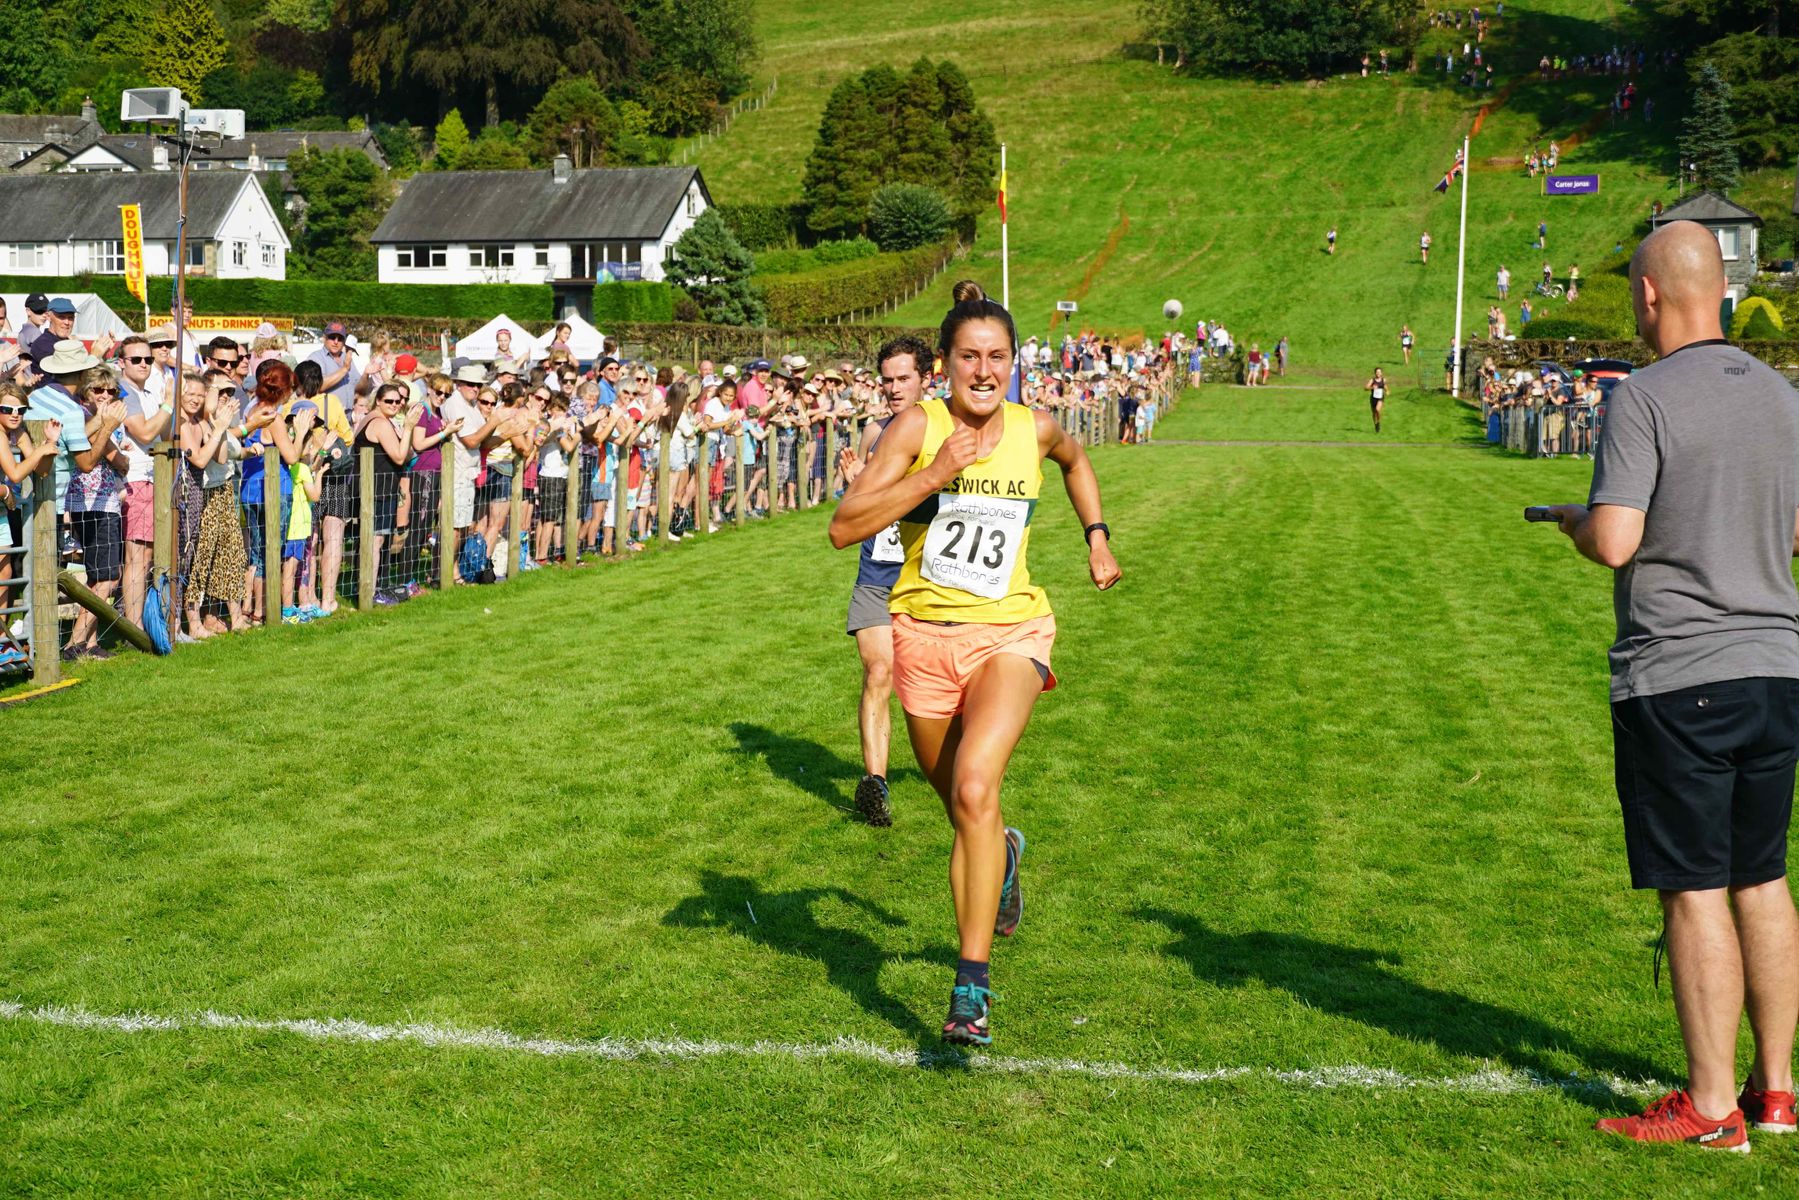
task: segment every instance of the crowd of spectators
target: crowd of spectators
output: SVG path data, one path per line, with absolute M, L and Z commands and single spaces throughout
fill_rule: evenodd
M 1534 457 L 1591 457 L 1602 422 L 1606 394 L 1598 380 L 1588 378 L 1579 367 L 1569 372 L 1549 363 L 1504 370 L 1489 355 L 1477 371 L 1477 382 L 1488 439 Z
M 326 326 L 319 349 L 300 360 L 271 325 L 244 343 L 224 335 L 180 351 L 173 325 L 89 345 L 73 337 L 68 303 L 31 296 L 29 327 L 0 342 L 0 502 L 0 610 L 0 666 L 21 661 L 20 587 L 8 585 L 23 537 L 22 515 L 33 485 L 54 487 L 62 562 L 131 623 L 142 625 L 159 502 L 172 508 L 174 555 L 168 611 L 175 641 L 199 640 L 272 621 L 298 625 L 332 616 L 356 566 L 348 544 L 369 538 L 376 567 L 375 605 L 400 605 L 438 578 L 443 555 L 453 555 L 458 582 L 487 583 L 581 553 L 635 553 L 657 534 L 675 540 L 734 518 L 739 461 L 747 520 L 841 496 L 846 475 L 828 449 L 855 447 L 862 424 L 889 415 L 876 373 L 855 361 L 815 364 L 799 353 L 740 363 L 660 363 L 625 358 L 610 339 L 598 360 L 577 361 L 561 325 L 545 350 L 514 351 L 506 335 L 490 360 L 452 359 L 433 370 L 378 337 L 358 355 L 341 323 Z M 1022 347 L 1014 400 L 1092 422 L 1116 400 L 1121 442 L 1147 441 L 1184 339 L 1175 333 L 1156 345 L 1070 335 L 1058 349 L 1032 338 Z M 105 658 L 105 623 L 83 608 L 62 654 Z M 176 462 L 174 498 L 156 496 L 155 457 L 164 453 Z M 273 543 L 266 538 L 269 463 L 276 463 L 279 507 Z M 361 529 L 364 458 L 373 462 L 373 525 Z M 669 528 L 659 528 L 658 478 L 666 445 Z M 280 612 L 264 611 L 268 571 L 279 575 Z M 450 504 L 454 542 L 440 544 L 441 505 Z M 451 495 L 441 495 L 444 454 L 453 457 Z M 25 423 L 48 419 L 39 445 Z M 933 395 L 945 387 L 940 364 L 933 364 Z M 575 528 L 563 528 L 573 488 Z

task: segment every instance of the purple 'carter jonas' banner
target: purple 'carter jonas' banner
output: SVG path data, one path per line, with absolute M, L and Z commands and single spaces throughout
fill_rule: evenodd
M 1566 195 L 1599 194 L 1600 176 L 1596 175 L 1551 175 L 1546 177 L 1545 195 Z

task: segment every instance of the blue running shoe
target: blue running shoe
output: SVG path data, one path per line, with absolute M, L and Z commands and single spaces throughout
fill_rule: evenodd
M 989 989 L 971 983 L 959 984 L 953 989 L 949 1015 L 943 1029 L 943 1039 L 951 1044 L 986 1046 L 992 1041 L 989 1025 L 989 1011 L 992 994 Z
M 1022 915 L 1022 897 L 1018 881 L 1018 869 L 1026 839 L 1019 830 L 1008 826 L 1004 832 L 1006 844 L 1006 870 L 995 927 L 996 935 L 1009 937 L 1015 932 Z

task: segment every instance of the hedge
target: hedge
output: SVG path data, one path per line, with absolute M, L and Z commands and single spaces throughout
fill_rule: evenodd
M 916 293 L 933 279 L 959 248 L 953 240 L 941 244 L 898 253 L 885 254 L 793 274 L 761 277 L 757 280 L 764 292 L 768 318 L 774 325 L 798 325 L 838 319 L 860 312 L 875 310 Z
M 777 359 L 780 355 L 797 351 L 818 364 L 846 360 L 872 366 L 879 347 L 897 336 L 908 334 L 924 338 L 927 344 L 933 344 L 937 330 L 907 327 L 841 324 L 757 328 L 698 323 L 644 323 L 601 326 L 607 337 L 616 337 L 627 356 L 697 364 L 701 359 L 742 364 L 758 358 Z
M 755 251 L 798 244 L 802 213 L 796 206 L 764 204 L 732 204 L 714 206 L 728 226 L 746 248 Z
M 673 321 L 677 289 L 665 282 L 639 281 L 620 281 L 596 286 L 593 295 L 593 321 L 603 329 L 608 328 L 608 323 L 633 322 L 666 322 Z
M 1776 339 L 1784 336 L 1785 323 L 1778 308 L 1768 298 L 1751 295 L 1743 300 L 1735 309 L 1729 332 L 1730 337 L 1740 339 L 1752 336 L 1768 339 Z M 1757 312 L 1762 313 L 1765 324 L 1760 332 L 1751 334 L 1750 323 Z
M 369 281 L 229 279 L 189 278 L 187 292 L 197 312 L 212 314 L 290 316 L 297 314 L 330 314 L 344 318 L 362 316 L 489 319 L 502 312 L 522 321 L 550 321 L 553 315 L 553 292 L 548 285 L 492 284 L 387 284 Z M 0 292 L 96 293 L 130 324 L 143 307 L 127 290 L 120 276 L 79 276 L 65 279 L 33 276 L 0 276 Z M 148 280 L 149 304 L 153 320 L 171 311 L 174 280 L 154 276 Z

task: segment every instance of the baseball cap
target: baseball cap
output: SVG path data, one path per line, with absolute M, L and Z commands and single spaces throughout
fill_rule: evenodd
M 28 295 L 24 302 L 26 309 L 31 312 L 41 314 L 47 311 L 49 301 L 45 294 L 39 292 Z
M 621 365 L 618 359 L 608 356 L 600 359 L 595 366 L 596 372 L 605 370 L 609 367 Z
M 322 335 L 324 338 L 337 337 L 347 337 L 347 331 L 346 326 L 341 322 L 334 321 L 327 324 Z
M 749 367 L 750 371 L 767 370 L 772 370 L 772 363 L 766 359 L 759 359 L 752 362 Z
M 418 368 L 418 360 L 412 354 L 400 354 L 395 360 L 395 369 L 398 374 L 409 374 L 415 372 Z
M 63 297 L 58 297 L 50 301 L 48 305 L 48 311 L 60 315 L 74 315 L 78 309 L 72 301 Z
M 721 369 L 721 377 L 726 379 L 738 377 L 739 372 L 738 367 L 734 364 L 727 363 Z

